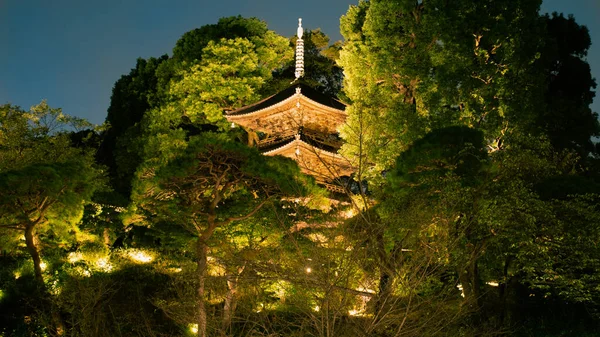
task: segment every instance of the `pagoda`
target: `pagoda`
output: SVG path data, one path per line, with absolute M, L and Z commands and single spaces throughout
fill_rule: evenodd
M 338 135 L 338 127 L 345 122 L 347 115 L 345 111 L 346 105 L 334 98 L 323 94 L 301 83 L 300 79 L 304 74 L 304 59 L 303 28 L 299 18 L 299 26 L 297 30 L 295 79 L 290 87 L 272 96 L 253 104 L 226 113 L 225 117 L 232 123 L 232 127 L 238 125 L 242 127 L 252 135 L 250 145 L 255 146 L 265 155 L 273 156 L 280 155 L 296 160 L 303 172 L 315 177 L 316 181 L 331 191 L 341 193 L 345 192 L 344 182 L 354 171 L 348 160 L 341 156 L 338 151 L 343 143 Z

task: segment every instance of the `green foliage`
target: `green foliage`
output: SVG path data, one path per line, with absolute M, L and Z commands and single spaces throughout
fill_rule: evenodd
M 265 23 L 255 18 L 246 19 L 238 16 L 220 19 L 217 24 L 207 25 L 184 34 L 178 41 L 173 51 L 173 57 L 163 56 L 159 58 L 138 59 L 136 67 L 127 75 L 122 76 L 115 84 L 107 117 L 108 129 L 104 134 L 99 154 L 100 161 L 109 166 L 112 185 L 118 193 L 128 199 L 131 193 L 131 182 L 138 167 L 143 160 L 148 122 L 153 124 L 170 123 L 177 125 L 191 122 L 197 125 L 205 123 L 218 124 L 223 128 L 226 124 L 222 116 L 222 111 L 260 100 L 259 90 L 270 80 L 272 71 L 281 67 L 292 59 L 292 50 L 285 39 L 268 30 Z
M 164 284 L 170 280 L 169 275 L 161 273 L 153 268 L 142 265 L 133 265 L 111 273 L 97 274 L 92 277 L 71 277 L 64 282 L 61 295 L 56 299 L 62 309 L 68 314 L 67 325 L 67 335 L 84 336 L 92 334 L 96 336 L 140 335 L 151 336 L 164 335 L 171 336 L 180 335 L 183 329 L 161 313 L 153 303 L 153 299 L 159 295 L 164 289 Z
M 194 30 L 185 33 L 177 42 L 173 50 L 173 59 L 179 62 L 183 62 L 194 63 L 203 60 L 204 48 L 208 46 L 210 42 L 218 41 L 222 39 L 232 39 L 239 38 L 251 40 L 254 38 L 262 38 L 268 31 L 266 23 L 256 18 L 244 18 L 240 16 L 234 16 L 220 19 L 217 24 L 210 24 Z
M 240 142 L 244 131 L 229 128 L 222 112 L 255 102 L 293 80 L 293 40 L 278 36 L 257 18 L 230 17 L 184 34 L 173 49 L 173 57 L 138 59 L 134 69 L 115 83 L 99 160 L 110 164 L 113 185 L 127 198 L 133 181 L 130 208 L 122 208 L 128 201 L 106 193 L 100 203 L 88 203 L 105 182 L 102 170 L 93 161 L 99 135 L 85 121 L 64 115 L 44 102 L 27 112 L 10 105 L 0 106 L 0 311 L 0 334 L 51 335 L 62 312 L 67 335 L 190 335 L 190 324 L 206 313 L 208 335 L 385 336 L 414 335 L 498 335 L 510 329 L 511 335 L 585 335 L 600 317 L 600 185 L 590 137 L 600 133 L 596 115 L 589 109 L 595 86 L 585 59 L 590 43 L 589 32 L 571 17 L 538 15 L 540 0 L 446 1 L 370 0 L 351 7 L 340 23 L 346 44 L 333 43 L 319 30 L 306 32 L 306 73 L 304 82 L 329 95 L 339 94 L 342 66 L 345 72 L 344 93 L 351 103 L 342 133 L 347 142 L 342 151 L 357 167 L 356 181 L 369 180 L 369 191 L 321 206 L 325 193 L 288 158 L 264 156 Z
M 103 186 L 103 173 L 94 163 L 94 154 L 87 149 L 79 149 L 72 146 L 67 131 L 72 124 L 77 127 L 89 125 L 82 120 L 63 115 L 59 109 L 50 108 L 43 102 L 27 112 L 11 106 L 2 106 L 0 118 L 0 177 L 0 217 L 3 228 L 24 230 L 28 223 L 37 221 L 42 224 L 41 232 L 48 231 L 44 236 L 56 238 L 59 242 L 79 232 L 76 225 L 82 215 L 84 203 L 90 201 L 93 193 Z
M 19 227 L 29 220 L 33 220 L 39 216 L 44 218 L 49 227 L 57 226 L 63 224 L 73 227 L 82 216 L 84 202 L 90 200 L 94 191 L 98 188 L 98 173 L 90 164 L 83 161 L 77 161 L 48 164 L 37 164 L 17 170 L 7 171 L 0 173 L 0 212 L 3 224 Z M 61 239 L 68 236 L 69 230 L 54 234 Z M 32 208 L 39 212 L 31 212 Z
M 216 42 L 210 42 L 203 50 L 203 58 L 201 62 L 193 66 L 181 76 L 181 80 L 172 84 L 170 91 L 171 103 L 166 106 L 161 114 L 178 115 L 198 124 L 213 123 L 225 128 L 227 124 L 223 116 L 223 111 L 232 110 L 259 99 L 258 90 L 271 76 L 271 72 L 292 56 L 286 40 L 269 31 L 265 33 L 259 44 L 243 38 L 226 39 Z
M 486 140 L 498 142 L 507 131 L 517 125 L 530 123 L 539 106 L 537 102 L 543 90 L 540 77 L 532 65 L 536 60 L 540 42 L 536 34 L 542 27 L 537 12 L 539 1 L 474 2 L 465 0 L 451 3 L 438 1 L 424 3 L 399 0 L 362 2 L 357 6 L 351 8 L 341 22 L 341 29 L 347 41 L 340 54 L 340 62 L 346 74 L 344 90 L 353 103 L 349 110 L 348 125 L 342 129 L 342 136 L 348 141 L 342 151 L 355 161 L 361 175 L 373 176 L 392 167 L 395 157 L 417 139 L 435 129 L 456 125 L 481 128 L 484 132 Z
M 99 161 L 108 166 L 112 185 L 118 193 L 128 196 L 130 192 L 130 182 L 140 160 L 140 148 L 136 143 L 139 128 L 134 127 L 142 118 L 148 109 L 159 105 L 164 95 L 158 88 L 158 78 L 156 73 L 159 66 L 168 60 L 166 55 L 157 59 L 151 58 L 147 60 L 139 58 L 136 63 L 136 67 L 132 69 L 128 75 L 123 75 L 114 85 L 106 119 L 109 128 L 104 132 L 98 155 Z
M 339 58 L 342 43 L 338 41 L 330 45 L 330 41 L 329 37 L 319 29 L 304 32 L 303 38 L 304 42 L 304 66 L 305 72 L 300 81 L 305 84 L 329 96 L 336 97 L 341 94 L 343 75 L 342 69 L 335 63 Z M 295 64 L 294 60 L 290 60 L 282 69 L 275 71 L 273 79 L 263 91 L 265 94 L 274 94 L 288 87 L 291 82 L 295 81 Z M 290 38 L 290 45 L 295 48 L 297 36 Z
M 71 146 L 68 131 L 73 130 L 78 131 L 92 126 L 87 122 L 79 118 L 62 114 L 62 110 L 49 107 L 43 100 L 39 105 L 32 107 L 29 111 L 25 111 L 16 106 L 6 105 L 0 106 L 0 171 L 20 168 L 37 163 L 45 163 L 59 161 L 78 155 L 82 151 Z
M 142 191 L 151 191 L 151 194 L 144 194 L 144 200 L 158 208 L 152 212 L 159 218 L 165 217 L 188 228 L 190 219 L 203 218 L 202 214 L 208 214 L 213 200 L 218 193 L 223 194 L 219 201 L 219 213 L 234 210 L 237 214 L 227 215 L 233 217 L 246 214 L 267 198 L 280 194 L 299 195 L 303 193 L 302 189 L 309 183 L 308 178 L 301 175 L 299 169 L 295 163 L 287 158 L 262 156 L 258 151 L 243 144 L 231 141 L 225 134 L 203 133 L 205 134 L 190 137 L 183 151 L 162 168 L 157 169 L 153 178 L 141 181 Z M 175 198 L 168 196 L 177 190 Z M 181 212 L 182 208 L 186 208 L 189 212 Z M 221 215 L 222 220 L 227 216 Z
M 592 78 L 589 65 L 585 60 L 590 46 L 590 37 L 587 27 L 578 25 L 572 15 L 567 18 L 554 12 L 551 17 L 547 15 L 543 18 L 546 24 L 546 44 L 542 56 L 544 70 L 547 89 L 545 97 L 547 108 L 539 117 L 538 123 L 543 127 L 554 147 L 560 150 L 565 149 L 575 150 L 584 161 L 590 152 L 596 152 L 590 137 L 600 135 L 600 126 L 597 113 L 591 111 L 590 106 L 595 95 L 592 89 L 596 88 L 596 81 Z

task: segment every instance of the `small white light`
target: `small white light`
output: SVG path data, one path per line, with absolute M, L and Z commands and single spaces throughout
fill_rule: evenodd
M 312 271 L 313 270 L 309 267 L 308 267 L 305 269 L 306 273 L 311 273 Z

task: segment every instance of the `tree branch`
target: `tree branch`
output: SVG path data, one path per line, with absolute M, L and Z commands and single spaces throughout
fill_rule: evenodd
M 258 205 L 250 212 L 247 214 L 243 216 L 237 217 L 232 217 L 228 218 L 224 221 L 218 222 L 218 226 L 224 225 L 234 221 L 239 221 L 244 220 L 252 216 L 260 210 L 269 200 L 270 199 L 267 199 L 263 201 Z

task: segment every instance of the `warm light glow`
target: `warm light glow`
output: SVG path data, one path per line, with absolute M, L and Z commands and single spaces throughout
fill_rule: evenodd
M 286 293 L 285 284 L 283 282 L 275 284 L 275 293 L 280 300 L 281 300 L 285 299 Z
M 375 294 L 376 292 L 375 290 L 363 287 L 364 286 L 360 286 L 355 290 L 362 292 L 370 293 L 371 294 Z M 369 298 L 368 295 L 367 298 Z
M 190 324 L 189 327 L 191 332 L 195 334 L 199 333 L 198 332 L 198 324 Z
M 362 314 L 357 310 L 351 310 L 347 312 L 349 313 L 348 314 L 351 316 L 358 316 Z
M 320 310 L 320 306 L 316 305 L 317 306 L 313 307 L 313 309 L 315 312 L 319 312 Z
M 312 241 L 318 243 L 326 243 L 328 240 L 326 236 L 320 233 L 312 233 L 308 235 L 308 238 Z
M 133 250 L 128 252 L 128 256 L 133 260 L 136 262 L 141 263 L 147 263 L 151 262 L 154 258 L 149 254 L 143 251 L 139 250 Z
M 56 278 L 52 283 L 51 281 L 50 287 L 49 287 L 52 294 L 57 296 L 61 294 L 62 290 L 62 287 L 60 287 L 59 282 Z
M 355 216 L 356 214 L 356 213 L 354 209 L 355 208 L 351 208 L 351 209 L 344 211 L 343 211 L 340 213 L 341 217 L 345 219 L 349 219 Z
M 18 279 L 22 276 L 20 271 L 15 271 L 14 274 L 15 279 Z
M 98 268 L 106 272 L 108 272 L 112 271 L 113 267 L 108 260 L 108 258 L 100 258 L 95 263 Z
M 79 252 L 72 252 L 68 254 L 68 261 L 71 263 L 75 263 L 83 259 L 83 254 Z
M 45 271 L 47 267 L 47 264 L 46 263 L 42 261 L 40 264 L 40 267 L 42 271 Z
M 211 256 L 207 256 L 207 261 L 209 262 L 208 269 L 208 274 L 212 276 L 225 276 L 226 272 L 226 271 L 225 267 L 221 264 L 220 264 L 218 260 Z
M 305 273 L 311 273 L 312 272 L 312 268 L 310 267 L 306 267 L 305 271 L 307 272 Z
M 461 296 L 464 297 L 465 297 L 463 288 L 462 284 L 458 284 L 456 287 L 461 291 Z
M 494 287 L 498 287 L 499 285 L 500 284 L 496 281 L 489 281 L 491 282 L 487 282 L 486 284 L 491 286 Z

